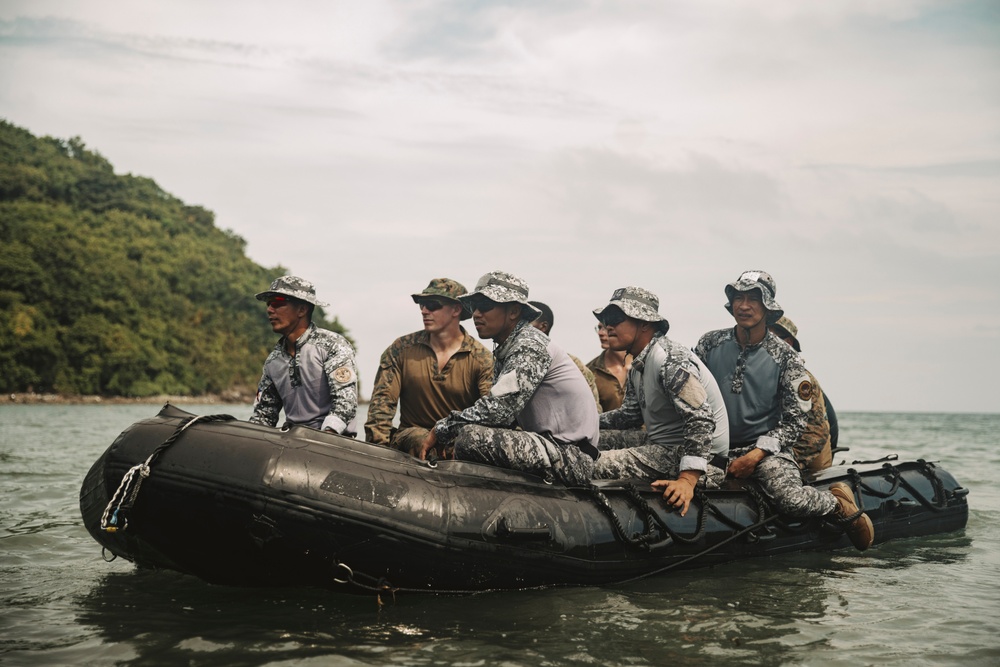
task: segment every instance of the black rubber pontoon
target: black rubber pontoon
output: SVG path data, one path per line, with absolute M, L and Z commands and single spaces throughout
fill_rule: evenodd
M 422 462 L 394 450 L 302 427 L 281 431 L 223 417 L 198 418 L 167 404 L 156 418 L 140 421 L 125 430 L 91 468 L 81 490 L 81 510 L 87 530 L 107 551 L 144 567 L 169 568 L 224 585 L 305 585 L 352 589 L 461 592 L 554 585 L 615 583 L 679 568 L 702 567 L 739 559 L 797 551 L 853 548 L 841 529 L 821 519 L 795 520 L 779 517 L 754 489 L 700 493 L 685 518 L 665 505 L 658 492 L 639 482 L 600 482 L 587 489 L 548 484 L 531 475 L 461 461 Z M 841 479 L 849 483 L 875 526 L 876 544 L 893 539 L 954 531 L 964 527 L 968 517 L 967 493 L 949 473 L 931 463 L 884 460 L 829 468 L 811 482 L 821 488 Z

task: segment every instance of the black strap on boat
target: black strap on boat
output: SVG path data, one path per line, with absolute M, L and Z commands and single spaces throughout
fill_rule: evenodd
M 861 508 L 861 497 L 857 489 L 862 489 L 869 494 L 881 498 L 887 498 L 895 494 L 897 490 L 901 486 L 911 493 L 917 501 L 927 509 L 934 512 L 940 512 L 947 508 L 947 499 L 944 485 L 937 473 L 935 465 L 923 459 L 917 459 L 920 466 L 920 471 L 929 481 L 934 489 L 934 501 L 929 500 L 912 485 L 903 475 L 901 470 L 890 463 L 884 463 L 883 468 L 886 473 L 886 479 L 892 483 L 890 491 L 881 491 L 872 487 L 864 482 L 860 474 L 854 468 L 848 469 L 848 474 L 854 486 L 855 494 Z
M 150 467 L 160 454 L 176 442 L 184 431 L 195 423 L 200 422 L 232 421 L 236 418 L 230 415 L 221 414 L 218 415 L 194 416 L 183 421 L 165 441 L 151 452 L 144 462 L 134 466 L 125 474 L 118 488 L 110 500 L 101 518 L 100 528 L 107 532 L 116 532 L 120 530 L 126 530 L 128 526 L 128 514 L 135 502 L 143 479 L 150 477 Z
M 391 595 L 394 602 L 396 592 L 420 593 L 424 594 L 431 593 L 438 595 L 476 595 L 500 591 L 505 589 L 479 589 L 475 590 L 453 589 L 442 589 L 412 588 L 393 586 L 386 577 L 377 577 L 361 572 L 356 572 L 344 562 L 337 562 L 334 567 L 337 571 L 332 580 L 338 584 L 348 584 L 376 593 L 379 608 L 385 604 L 382 599 L 382 595 Z M 519 590 L 537 590 L 552 587 L 547 584 L 533 587 L 526 587 Z

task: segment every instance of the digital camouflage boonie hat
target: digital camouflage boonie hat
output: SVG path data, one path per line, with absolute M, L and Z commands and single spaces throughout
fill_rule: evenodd
M 272 297 L 278 295 L 294 298 L 321 307 L 326 307 L 330 304 L 317 300 L 314 287 L 312 283 L 296 276 L 287 275 L 278 278 L 272 282 L 268 290 L 254 295 L 258 301 L 266 301 Z
M 619 307 L 628 317 L 638 320 L 656 323 L 663 323 L 665 327 L 669 329 L 669 321 L 658 313 L 659 303 L 658 296 L 647 290 L 639 287 L 629 286 L 614 290 L 607 306 L 593 310 L 594 315 L 600 321 L 605 311 L 612 307 Z
M 465 320 L 471 317 L 472 314 L 467 305 L 461 301 L 459 297 L 467 294 L 466 288 L 461 284 L 451 279 L 445 278 L 436 278 L 431 280 L 427 287 L 421 293 L 412 295 L 413 303 L 418 303 L 420 299 L 430 297 L 438 297 L 446 300 L 453 301 L 457 304 L 462 306 L 462 313 L 459 320 Z
M 477 283 L 473 292 L 460 298 L 463 304 L 469 305 L 473 297 L 480 294 L 497 303 L 519 303 L 522 307 L 522 317 L 530 321 L 534 320 L 542 313 L 528 302 L 529 286 L 525 281 L 512 274 L 500 271 L 492 271 L 482 276 Z
M 782 316 L 784 311 L 776 301 L 776 285 L 770 274 L 761 270 L 751 270 L 743 272 L 736 281 L 727 285 L 725 291 L 728 300 L 724 307 L 732 315 L 732 302 L 737 292 L 746 292 L 756 289 L 760 291 L 763 304 L 767 311 L 766 324 L 775 324 Z

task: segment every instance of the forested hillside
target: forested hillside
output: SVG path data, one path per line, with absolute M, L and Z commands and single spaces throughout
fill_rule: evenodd
M 264 315 L 264 306 L 253 297 L 286 269 L 260 267 L 245 256 L 245 240 L 215 226 L 212 211 L 187 204 L 160 189 L 152 179 L 114 173 L 111 163 L 76 139 L 40 138 L 0 120 L 0 391 L 143 397 L 161 394 L 196 395 L 254 388 L 264 359 L 275 340 Z M 317 308 L 317 324 L 343 332 L 338 322 L 326 322 Z

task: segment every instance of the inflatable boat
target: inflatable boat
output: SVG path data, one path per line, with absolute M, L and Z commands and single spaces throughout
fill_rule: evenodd
M 156 417 L 140 421 L 125 430 L 91 468 L 82 485 L 80 499 L 83 521 L 108 558 L 122 557 L 141 567 L 173 569 L 217 584 L 282 586 L 303 585 L 349 590 L 456 593 L 562 585 L 596 585 L 617 583 L 676 570 L 796 551 L 853 549 L 842 528 L 818 517 L 799 521 L 779 516 L 755 487 L 699 492 L 685 517 L 664 503 L 659 492 L 639 481 L 598 482 L 586 487 L 568 487 L 524 473 L 461 461 L 424 462 L 387 448 L 302 427 L 275 429 L 238 421 L 226 415 L 195 416 L 167 404 Z M 894 539 L 955 531 L 964 528 L 968 516 L 967 491 L 945 470 L 926 460 L 904 462 L 891 458 L 831 467 L 808 482 L 819 487 L 846 480 L 875 526 L 875 544 Z

